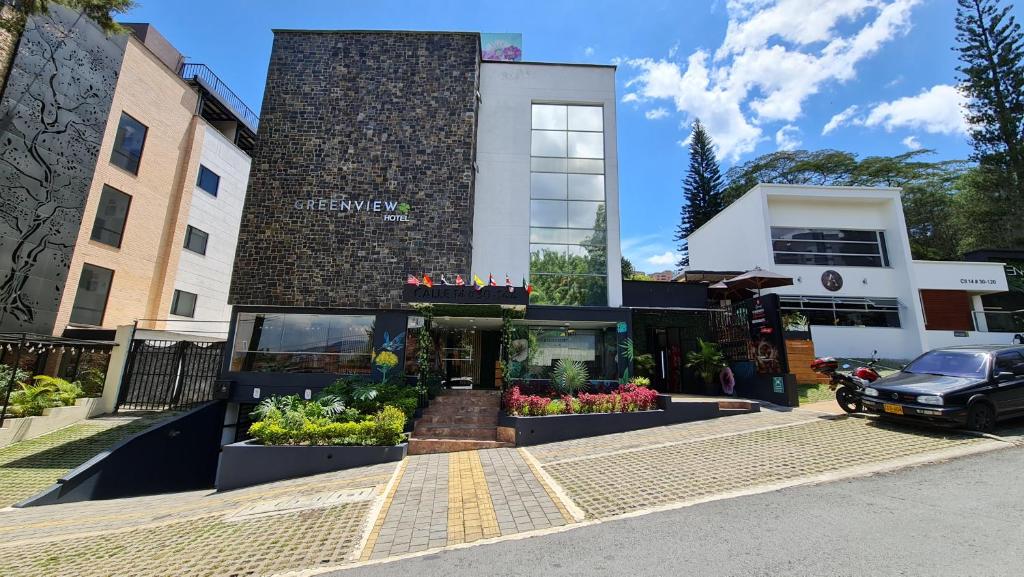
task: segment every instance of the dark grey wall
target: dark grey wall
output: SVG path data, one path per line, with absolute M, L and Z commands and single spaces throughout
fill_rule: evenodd
M 124 36 L 108 38 L 91 21 L 55 4 L 48 15 L 29 18 L 0 103 L 0 331 L 52 332 L 59 306 L 114 91 L 126 41 Z
M 469 271 L 471 258 L 476 115 L 479 66 L 479 35 L 461 33 L 352 32 L 276 31 L 231 286 L 230 302 L 241 305 L 399 308 L 402 285 L 408 273 Z M 313 199 L 364 201 L 389 201 L 409 204 L 408 222 L 385 221 L 387 212 L 314 210 L 294 206 Z

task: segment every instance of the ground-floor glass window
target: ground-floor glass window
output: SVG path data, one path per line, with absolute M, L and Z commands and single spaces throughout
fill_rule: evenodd
M 231 366 L 233 372 L 280 372 L 295 373 L 370 374 L 372 370 L 372 344 L 375 315 L 338 315 L 316 314 L 262 313 L 241 312 L 237 316 Z
M 570 327 L 529 327 L 528 357 L 528 378 L 549 379 L 558 359 L 581 361 L 586 366 L 589 380 L 616 380 L 616 335 L 613 330 L 589 329 L 574 329 Z
M 809 325 L 826 326 L 871 327 L 882 327 L 897 328 L 901 327 L 899 312 L 899 302 L 896 298 L 880 297 L 838 297 L 792 296 L 781 296 L 780 302 L 783 315 L 793 319 L 798 314 L 803 316 Z

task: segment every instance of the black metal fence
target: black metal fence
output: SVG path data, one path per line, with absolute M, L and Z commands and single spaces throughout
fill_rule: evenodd
M 218 378 L 224 346 L 224 341 L 208 342 L 136 339 L 132 341 L 116 410 L 163 410 L 190 407 L 214 398 L 214 382 Z

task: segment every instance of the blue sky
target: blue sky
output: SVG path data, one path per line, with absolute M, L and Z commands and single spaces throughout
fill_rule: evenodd
M 920 147 L 936 150 L 935 159 L 964 158 L 971 154 L 955 85 L 954 0 L 677 0 L 617 2 L 607 0 L 490 2 L 437 1 L 235 0 L 143 0 L 122 20 L 152 22 L 191 61 L 209 64 L 254 110 L 260 107 L 274 28 L 455 30 L 523 33 L 524 60 L 619 64 L 617 76 L 622 249 L 640 271 L 671 269 L 676 259 L 673 237 L 681 202 L 681 181 L 688 161 L 684 145 L 692 118 L 701 117 L 717 143 L 723 168 L 781 148 L 836 148 L 864 155 L 889 155 Z

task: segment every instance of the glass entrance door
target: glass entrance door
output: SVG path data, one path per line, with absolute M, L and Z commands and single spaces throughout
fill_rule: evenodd
M 458 329 L 445 329 L 440 336 L 440 357 L 442 369 L 447 386 L 454 388 L 470 388 L 480 383 L 480 332 L 476 330 Z

